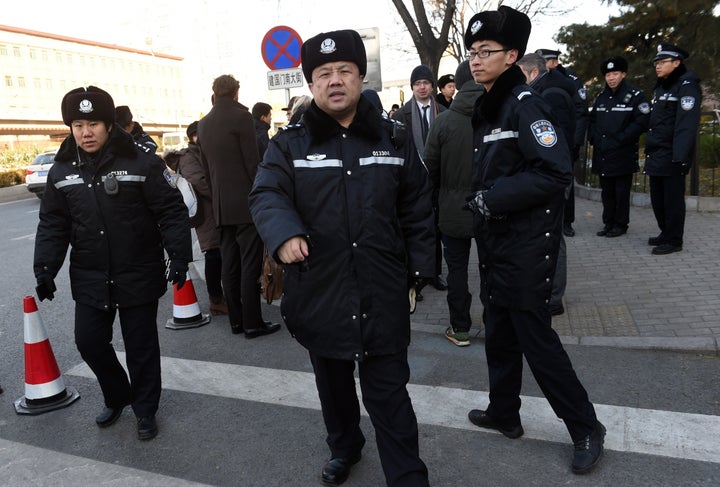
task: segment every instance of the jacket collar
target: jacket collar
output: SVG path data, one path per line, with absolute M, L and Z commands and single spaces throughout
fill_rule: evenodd
M 516 86 L 522 85 L 526 85 L 526 78 L 522 71 L 517 65 L 514 64 L 501 74 L 494 83 L 491 90 L 487 92 L 479 98 L 475 105 L 477 109 L 473 118 L 473 126 L 481 120 L 476 120 L 478 114 L 483 118 L 489 121 L 493 121 L 497 119 L 501 108 L 505 100 Z
M 76 160 L 80 156 L 84 162 L 101 160 L 106 153 L 110 153 L 127 158 L 137 158 L 137 153 L 133 137 L 122 129 L 118 124 L 114 124 L 107 141 L 95 157 L 78 148 L 72 133 L 67 136 L 62 143 L 56 156 L 56 161 L 63 162 Z
M 685 65 L 681 63 L 678 67 L 674 70 L 665 78 L 657 78 L 656 88 L 661 87 L 664 89 L 668 89 L 683 75 L 688 71 Z
M 350 126 L 346 129 L 339 124 L 336 120 L 319 108 L 313 99 L 308 109 L 303 115 L 303 123 L 308 129 L 313 139 L 320 142 L 330 139 L 345 130 L 351 134 L 355 134 L 362 138 L 367 138 L 373 140 L 380 140 L 381 136 L 382 118 L 379 112 L 372 103 L 361 96 L 357 106 L 357 110 L 354 118 Z

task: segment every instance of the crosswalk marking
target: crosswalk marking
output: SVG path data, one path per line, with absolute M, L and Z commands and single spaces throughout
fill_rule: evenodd
M 693 460 L 720 463 L 720 456 L 716 442 L 720 434 L 720 416 L 675 412 L 596 404 L 597 415 L 607 428 L 605 447 L 610 450 L 656 455 Z M 319 410 L 320 406 L 312 373 L 241 365 L 162 357 L 163 388 L 199 394 Z M 500 434 L 489 430 L 480 430 L 467 420 L 467 411 L 473 408 L 484 408 L 488 402 L 487 392 L 409 383 L 408 388 L 419 423 L 493 434 Z M 563 422 L 557 418 L 544 398 L 522 396 L 522 414 L 526 438 L 565 443 L 569 443 L 570 439 Z M 82 362 L 65 373 L 94 379 L 94 373 Z M 124 363 L 124 354 L 118 353 L 120 361 Z
M 136 487 L 152 485 L 154 487 L 190 487 L 207 485 L 188 481 L 180 478 L 167 476 L 110 463 L 97 461 L 82 457 L 11 441 L 0 439 L 0 476 L 4 485 L 97 485 L 101 482 L 105 485 L 121 485 L 125 487 Z

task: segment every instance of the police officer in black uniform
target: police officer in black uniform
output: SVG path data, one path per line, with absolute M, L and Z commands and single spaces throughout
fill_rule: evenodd
M 496 11 L 480 12 L 469 21 L 465 41 L 475 82 L 484 84 L 487 91 L 477 100 L 473 120 L 475 135 L 475 152 L 473 182 L 474 193 L 468 199 L 468 206 L 475 214 L 475 230 L 480 246 L 481 297 L 484 305 L 486 330 L 486 353 L 489 371 L 490 403 L 485 410 L 474 409 L 469 412 L 469 420 L 479 427 L 495 429 L 512 439 L 524 435 L 519 412 L 523 355 L 555 413 L 564 421 L 574 443 L 573 473 L 589 473 L 602 457 L 605 428 L 597 419 L 594 408 L 551 324 L 549 303 L 559 247 L 565 190 L 572 177 L 570 151 L 546 101 L 527 85 L 525 76 L 515 62 L 524 54 L 531 27 L 528 16 L 504 5 Z
M 648 244 L 653 246 L 652 254 L 663 255 L 681 251 L 683 243 L 685 212 L 685 178 L 691 167 L 694 157 L 701 110 L 702 96 L 699 79 L 695 73 L 687 69 L 683 61 L 689 57 L 688 52 L 674 44 L 664 43 L 659 45 L 653 61 L 658 80 L 654 91 L 649 128 L 646 141 L 646 158 L 644 171 L 650 178 L 651 204 L 661 233 L 657 236 L 649 238 Z
M 271 141 L 260 166 L 249 198 L 252 215 L 258 231 L 273 256 L 284 264 L 282 311 L 288 330 L 310 353 L 332 458 L 322 467 L 321 478 L 324 484 L 339 485 L 347 479 L 352 466 L 360 460 L 365 438 L 360 428 L 360 412 L 353 373 L 357 361 L 362 398 L 375 429 L 377 447 L 388 486 L 428 486 L 428 470 L 419 455 L 417 422 L 406 387 L 410 375 L 407 358 L 410 330 L 407 276 L 426 278 L 435 277 L 435 232 L 429 177 L 404 126 L 386 118 L 361 92 L 367 65 L 365 48 L 357 31 L 344 30 L 320 34 L 307 40 L 301 48 L 302 68 L 314 98 L 300 122 L 279 132 Z
M 570 67 L 566 67 L 559 63 L 559 59 L 560 51 L 548 49 L 539 49 L 534 51 L 546 60 L 546 67 L 550 70 L 554 69 L 566 76 L 572 81 L 575 86 L 575 92 L 573 96 L 573 100 L 575 104 L 575 131 L 573 139 L 573 149 L 571 154 L 573 165 L 579 158 L 580 149 L 584 145 L 588 124 L 588 105 L 586 89 L 584 82 Z M 564 219 L 563 232 L 565 236 L 572 237 L 576 234 L 572 226 L 575 218 L 574 189 L 574 177 L 570 188 L 570 192 L 565 204 L 564 211 Z
M 594 103 L 590 118 L 588 137 L 589 142 L 593 147 L 592 172 L 599 175 L 603 208 L 603 227 L 596 235 L 612 238 L 626 234 L 629 223 L 630 197 L 633 174 L 639 170 L 638 160 L 639 136 L 648 129 L 650 106 L 645 96 L 640 90 L 626 83 L 628 64 L 624 58 L 619 56 L 605 60 L 601 65 L 601 72 L 606 81 L 606 87 L 598 96 Z
M 39 300 L 52 299 L 56 290 L 54 279 L 62 265 L 70 244 L 70 279 L 75 308 L 75 341 L 82 358 L 96 375 L 104 397 L 105 407 L 95 420 L 99 427 L 107 427 L 117 421 L 126 405 L 131 404 L 137 419 L 138 439 L 146 440 L 157 436 L 158 429 L 155 417 L 161 393 L 160 353 L 157 326 L 158 300 L 167 290 L 164 248 L 169 256 L 168 279 L 180 288 L 185 281 L 192 254 L 191 238 L 187 209 L 163 161 L 150 150 L 135 144 L 131 135 L 115 123 L 114 104 L 111 95 L 95 86 L 73 89 L 64 96 L 61 106 L 63 122 L 71 128 L 71 133 L 63 142 L 48 175 L 47 187 L 41 204 L 35 244 L 34 265 Z M 117 313 L 120 319 L 129 378 L 119 361 L 112 346 L 113 324 Z

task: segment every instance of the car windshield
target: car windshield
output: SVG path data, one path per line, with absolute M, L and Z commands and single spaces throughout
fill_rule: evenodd
M 54 161 L 55 154 L 51 154 L 42 154 L 37 156 L 32 163 L 32 164 L 36 165 L 43 164 L 52 164 Z

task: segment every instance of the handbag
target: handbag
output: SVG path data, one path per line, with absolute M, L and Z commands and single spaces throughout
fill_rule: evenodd
M 262 273 L 260 278 L 261 292 L 267 303 L 270 304 L 276 299 L 280 298 L 283 292 L 282 277 L 282 265 L 278 264 L 269 253 L 267 246 L 265 246 L 263 253 Z
M 197 228 L 203 221 L 203 216 L 200 199 L 198 199 L 190 182 L 177 172 L 174 176 L 176 186 L 180 191 L 183 197 L 183 201 L 188 209 L 188 214 L 191 228 Z

